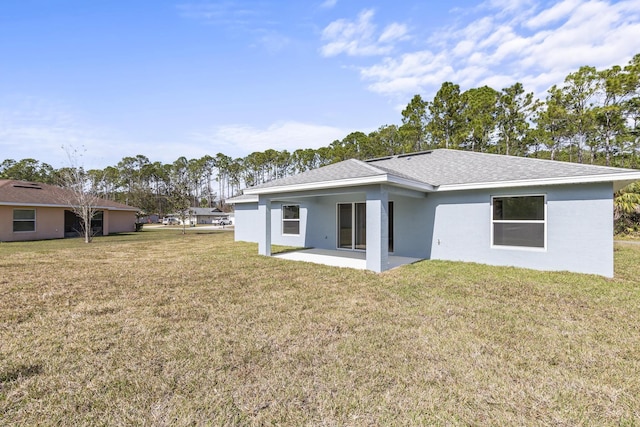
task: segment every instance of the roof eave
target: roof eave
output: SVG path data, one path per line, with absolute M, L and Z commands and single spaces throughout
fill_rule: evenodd
M 248 203 L 257 202 L 257 196 L 263 195 L 294 192 L 319 190 L 335 188 L 361 186 L 375 184 L 388 184 L 400 187 L 426 192 L 438 192 L 505 188 L 539 186 L 577 184 L 583 184 L 605 182 L 612 182 L 616 191 L 628 184 L 640 179 L 640 172 L 634 171 L 633 172 L 606 174 L 582 176 L 500 181 L 466 183 L 462 184 L 451 184 L 435 185 L 400 177 L 390 174 L 381 174 L 364 177 L 315 182 L 309 183 L 250 189 L 244 189 L 244 196 L 256 196 L 256 198 L 235 201 L 235 203 Z
M 251 189 L 245 189 L 243 193 L 246 195 L 253 195 L 270 194 L 300 191 L 315 190 L 342 187 L 347 187 L 381 183 L 387 183 L 387 174 L 386 174 L 363 177 L 343 179 L 328 181 L 321 181 L 309 183 L 279 186 Z
M 279 186 L 251 189 L 244 189 L 244 195 L 256 195 L 319 190 L 335 188 L 361 186 L 375 184 L 389 184 L 422 191 L 435 191 L 436 187 L 426 183 L 422 183 L 393 175 L 387 173 L 383 174 L 364 177 L 315 182 L 302 184 Z M 245 202 L 239 201 L 235 203 L 250 203 L 249 201 Z
M 496 181 L 481 183 L 453 184 L 442 185 L 437 189 L 440 191 L 455 191 L 499 188 L 522 187 L 556 185 L 579 184 L 610 182 L 614 183 L 614 189 L 617 190 L 635 181 L 640 180 L 640 172 L 630 172 L 626 173 L 621 173 L 572 177 L 565 177 L 551 178 L 503 181 Z
M 246 197 L 240 198 L 238 197 L 225 200 L 225 203 L 230 204 L 235 204 L 256 203 L 259 201 L 259 197 L 256 195 L 251 195 L 251 197 Z

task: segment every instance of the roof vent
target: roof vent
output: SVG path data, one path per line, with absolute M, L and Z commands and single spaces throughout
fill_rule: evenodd
M 41 189 L 43 188 L 39 185 L 34 183 L 19 183 L 11 185 L 16 188 L 20 188 L 37 189 Z
M 393 158 L 395 156 L 384 156 L 386 157 L 381 157 L 370 159 L 364 160 L 367 162 L 372 162 L 386 160 Z
M 411 153 L 403 154 L 398 155 L 397 158 L 403 158 L 407 157 L 408 158 L 421 155 L 431 154 L 434 151 L 432 150 L 427 150 L 429 151 L 424 151 Z

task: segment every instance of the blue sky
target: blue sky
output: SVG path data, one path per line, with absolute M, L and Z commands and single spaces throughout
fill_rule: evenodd
M 324 146 L 354 131 L 372 131 L 384 124 L 400 124 L 402 109 L 416 93 L 430 100 L 443 82 L 451 81 L 466 89 L 487 84 L 498 90 L 519 81 L 542 98 L 548 88 L 584 64 L 602 68 L 626 64 L 640 49 L 640 0 L 575 0 L 553 1 L 507 0 L 397 1 L 321 0 L 315 1 L 93 0 L 1 0 L 0 9 L 0 160 L 34 158 L 58 168 L 69 164 L 63 145 L 84 152 L 79 162 L 92 169 L 115 165 L 122 157 L 143 154 L 153 161 L 172 162 L 179 157 L 196 158 L 221 152 L 235 158 L 272 148 L 280 150 Z

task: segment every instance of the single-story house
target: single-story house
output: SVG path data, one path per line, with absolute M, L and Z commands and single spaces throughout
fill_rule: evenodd
M 230 214 L 224 212 L 217 208 L 190 208 L 189 212 L 189 216 L 190 216 L 188 220 L 189 224 L 213 224 L 217 221 L 222 220 L 229 220 Z
M 217 208 L 203 208 L 191 207 L 187 213 L 185 219 L 185 225 L 208 224 L 216 224 L 218 220 L 232 221 L 233 217 L 231 214 L 224 212 Z M 169 217 L 175 217 L 181 225 L 183 223 L 180 219 L 181 215 L 177 213 L 172 213 L 166 216 Z
M 270 256 L 272 244 L 299 247 L 361 252 L 366 260 L 366 269 L 381 272 L 391 267 L 390 256 L 475 262 L 493 265 L 512 266 L 543 270 L 565 270 L 613 277 L 613 192 L 640 178 L 640 171 L 636 170 L 444 149 L 363 160 L 351 159 L 245 189 L 242 195 L 227 201 L 235 205 L 235 240 L 257 242 L 259 254 Z
M 72 211 L 67 201 L 72 199 L 69 191 L 63 188 L 46 184 L 13 180 L 0 180 L 0 241 L 18 241 L 52 239 L 78 236 L 79 224 L 79 219 Z M 96 206 L 99 211 L 92 221 L 92 228 L 95 235 L 107 235 L 111 233 L 135 231 L 137 208 L 101 198 Z

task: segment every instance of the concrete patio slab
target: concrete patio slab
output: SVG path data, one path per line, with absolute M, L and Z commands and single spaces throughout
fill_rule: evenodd
M 348 251 L 321 249 L 312 248 L 274 254 L 274 257 L 290 260 L 309 262 L 339 267 L 343 267 L 366 270 L 366 253 L 358 251 Z M 395 268 L 404 265 L 413 263 L 422 260 L 417 258 L 404 257 L 389 255 L 388 260 L 388 269 Z

